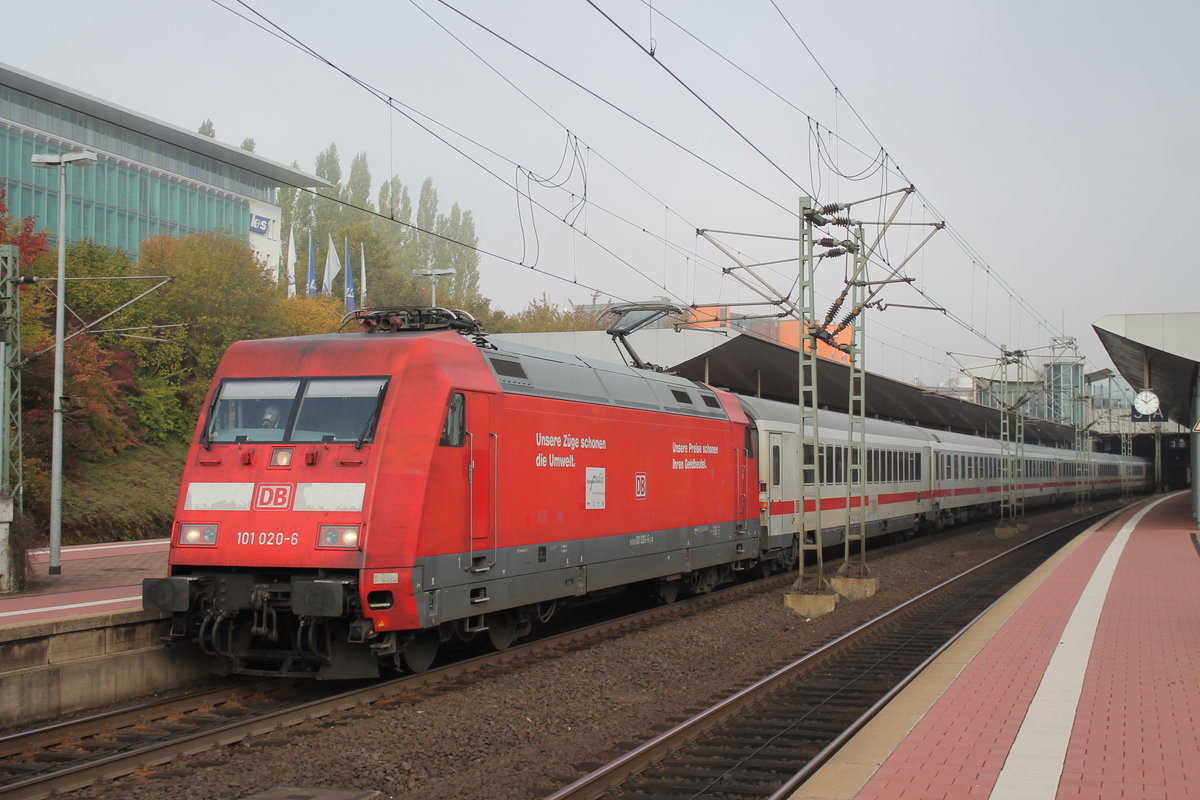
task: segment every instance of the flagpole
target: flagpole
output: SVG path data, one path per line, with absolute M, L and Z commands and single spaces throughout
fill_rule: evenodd
M 345 271 L 344 291 L 343 294 L 346 312 L 356 311 L 354 297 L 353 273 L 348 246 L 348 239 L 344 239 Z
M 296 293 L 295 278 L 295 269 L 296 255 L 294 239 L 294 228 L 289 228 L 289 236 L 285 258 L 286 260 L 286 271 L 287 297 L 290 299 L 294 298 Z
M 365 251 L 365 245 L 360 241 L 360 307 L 367 308 L 367 283 L 366 274 Z
M 310 299 L 315 299 L 316 295 L 315 256 L 315 251 L 311 228 L 308 232 L 308 270 L 306 286 L 306 293 Z

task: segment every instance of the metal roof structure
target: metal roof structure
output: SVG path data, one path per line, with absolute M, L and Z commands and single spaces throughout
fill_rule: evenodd
M 1167 314 L 1138 314 L 1105 316 L 1092 325 L 1120 374 L 1136 389 L 1152 389 L 1165 407 L 1169 419 L 1191 430 L 1196 422 L 1200 410 L 1194 407 L 1193 398 L 1200 371 L 1200 313 L 1171 313 Z
M 795 403 L 798 399 L 799 358 L 795 349 L 743 334 L 671 367 L 673 373 L 737 392 Z M 930 428 L 998 439 L 1000 434 L 1000 409 L 949 396 L 879 375 L 867 374 L 865 386 L 866 412 L 869 417 L 919 425 Z M 817 377 L 821 407 L 845 413 L 848 407 L 849 366 L 819 358 Z M 1025 418 L 1026 442 L 1061 447 L 1073 447 L 1074 435 L 1070 427 L 1046 421 Z

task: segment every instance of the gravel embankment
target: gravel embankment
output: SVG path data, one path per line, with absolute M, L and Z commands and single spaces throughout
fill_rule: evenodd
M 525 664 L 509 672 L 482 677 L 426 699 L 360 709 L 341 716 L 274 733 L 78 792 L 68 797 L 113 800 L 233 800 L 278 785 L 380 790 L 386 796 L 418 800 L 470 799 L 505 800 L 536 797 L 579 776 L 592 764 L 659 731 L 667 721 L 698 711 L 708 699 L 723 696 L 944 579 L 1012 545 L 1014 540 L 997 540 L 989 525 L 924 540 L 925 545 L 893 554 L 873 554 L 868 563 L 880 583 L 880 593 L 868 600 L 842 603 L 834 613 L 809 622 L 785 609 L 779 592 L 771 592 L 585 649 Z M 1029 517 L 1035 529 L 1048 529 L 1075 519 L 1067 509 Z

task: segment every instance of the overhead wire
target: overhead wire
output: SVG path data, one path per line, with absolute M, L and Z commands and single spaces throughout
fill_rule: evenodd
M 1049 331 L 1058 330 L 1039 312 L 987 262 L 977 250 L 967 242 L 964 236 L 948 223 L 945 223 L 947 231 L 965 253 L 985 267 L 986 272 L 993 277 L 1006 294 Z M 875 143 L 886 153 L 885 147 L 864 119 L 838 86 L 824 66 L 804 40 L 775 0 L 770 0 L 771 4 L 790 31 L 836 91 L 839 96 Z M 918 197 L 930 208 L 935 210 L 933 204 L 921 191 L 917 190 Z M 897 163 L 895 167 L 900 176 L 909 180 Z
M 496 151 L 449 127 L 405 104 L 401 103 L 364 80 L 333 63 L 332 61 L 288 32 L 279 25 L 251 7 L 245 0 L 237 0 L 240 4 L 275 30 L 271 30 L 228 7 L 218 0 L 211 0 L 217 5 L 258 27 L 325 64 L 346 77 L 377 98 L 390 106 L 407 119 L 466 158 L 478 167 L 515 190 L 518 194 L 519 205 L 521 197 L 530 208 L 534 205 L 549 213 L 554 214 L 545 205 L 533 199 L 532 195 L 527 190 L 522 192 L 518 185 L 510 184 L 490 169 L 458 147 L 446 140 L 444 136 L 440 135 L 432 130 L 426 125 L 414 118 L 416 116 L 453 134 L 498 158 L 507 161 L 528 178 L 537 180 L 537 176 Z M 508 40 L 454 8 L 443 0 L 438 0 L 443 5 L 513 48 L 571 82 L 604 102 L 609 103 L 575 82 L 544 62 L 515 45 Z M 593 244 L 628 267 L 642 278 L 669 292 L 668 288 L 657 283 L 646 274 L 591 237 L 589 237 Z M 595 206 L 600 210 L 625 224 L 640 228 L 643 233 L 654 238 L 659 238 L 666 244 L 675 247 L 674 243 L 667 242 L 665 238 L 657 237 L 644 226 L 639 226 L 621 215 L 602 207 Z M 501 260 L 521 266 L 531 267 L 527 262 L 528 251 L 526 250 L 519 261 L 504 256 Z M 486 61 L 458 38 L 451 33 L 452 37 L 486 64 Z M 534 102 L 537 107 L 554 120 L 552 115 L 541 106 Z M 522 230 L 524 230 L 524 215 L 518 214 Z M 501 74 L 504 80 L 516 88 L 514 84 Z M 319 196 L 334 200 L 338 199 L 315 193 Z M 416 7 L 428 16 L 428 12 L 418 6 Z M 500 74 L 492 65 L 488 64 L 489 68 Z M 697 259 L 696 264 L 705 265 L 703 261 Z M 534 222 L 532 209 L 530 213 L 531 223 Z M 611 162 L 601 156 L 605 163 L 611 164 Z M 634 185 L 637 185 L 644 190 L 637 182 L 633 181 Z M 790 210 L 788 211 L 795 216 L 796 212 Z M 533 234 L 537 242 L 536 230 Z M 521 92 L 523 96 L 529 97 L 525 93 Z M 787 208 L 779 204 L 781 208 Z M 524 235 L 522 241 L 526 241 Z M 682 148 L 687 152 L 687 148 Z M 438 23 L 440 27 L 445 28 Z
M 609 15 L 597 6 L 594 0 L 585 0 L 589 5 L 641 51 L 647 55 L 668 75 L 707 109 L 731 131 L 786 179 L 802 192 L 811 193 L 768 155 L 744 133 L 724 116 L 685 81 L 673 72 L 666 64 L 645 48 L 626 30 Z
M 346 71 L 338 67 L 328 59 L 322 56 L 313 49 L 304 44 L 297 39 L 293 41 L 291 41 L 286 37 L 291 35 L 285 32 L 285 36 L 280 36 L 269 30 L 267 32 L 271 33 L 284 41 L 316 58 L 342 74 L 382 100 L 392 107 L 397 109 L 403 115 L 426 131 L 457 151 L 473 163 L 491 174 L 495 177 L 519 192 L 520 190 L 497 175 L 485 166 L 470 156 L 460 149 L 451 144 L 442 137 L 438 135 L 431 130 L 403 112 L 404 104 L 397 103 L 389 96 L 384 95 L 369 84 Z M 623 111 L 610 102 L 583 86 L 567 76 L 521 48 L 517 46 L 485 26 L 479 23 L 452 6 L 444 0 L 438 0 L 441 4 L 470 22 L 474 24 L 497 38 L 533 60 L 548 69 L 592 96 L 623 114 L 629 117 L 628 113 Z M 749 189 L 762 198 L 788 212 L 794 215 L 794 211 L 753 189 L 746 184 L 735 178 L 731 175 L 697 154 L 680 145 L 651 127 L 643 124 L 643 127 L 666 139 L 673 144 L 713 168 L 717 171 L 728 177 L 741 185 L 745 188 Z M 714 114 L 715 114 L 728 126 L 742 137 L 751 147 L 757 151 L 770 163 L 774 166 L 792 182 L 799 188 L 803 189 L 803 187 L 793 178 L 780 168 L 768 157 L 743 135 L 740 132 L 713 109 L 712 108 Z M 470 142 L 485 151 L 499 158 L 506 160 L 503 156 L 497 153 L 493 150 L 471 139 L 456 131 L 454 131 L 447 126 L 443 126 L 430 118 L 420 115 L 424 118 L 429 120 L 433 123 L 445 128 L 451 131 L 465 140 Z M 643 278 L 665 289 L 667 288 L 649 278 L 649 276 L 639 270 L 627 261 L 619 257 L 615 253 L 593 241 L 593 242 L 603 250 L 632 269 L 636 273 Z M 866 169 L 872 172 L 882 169 L 885 169 L 888 159 L 886 150 L 880 145 L 880 155 L 877 155 L 871 165 Z M 839 172 L 836 168 L 836 166 L 829 162 L 822 150 L 821 146 L 820 127 L 818 122 L 818 127 L 815 135 L 818 142 L 818 155 L 820 160 L 832 171 Z M 479 248 L 474 248 L 480 252 L 502 261 L 520 266 L 524 266 L 529 267 L 522 261 L 516 261 L 508 257 L 502 256 L 498 254 L 485 251 Z M 549 213 L 553 213 L 544 205 L 535 201 L 532 197 L 527 195 L 527 199 L 531 207 L 536 204 L 540 208 Z M 695 95 L 696 93 L 689 88 L 684 82 L 668 69 L 666 71 L 679 82 Z M 600 210 L 604 210 L 615 218 L 623 221 L 627 224 L 634 224 L 630 221 L 625 219 L 621 216 L 603 209 Z M 949 317 L 959 322 L 959 324 L 965 324 L 965 321 L 960 320 L 957 316 L 949 312 L 946 312 Z M 675 247 L 674 243 L 669 242 L 666 236 L 662 237 L 657 237 L 666 245 Z M 614 164 L 601 156 L 599 156 L 603 161 L 611 166 L 619 172 L 622 172 Z M 213 0 L 214 3 L 236 14 L 237 12 L 230 9 L 217 0 Z M 1011 288 L 1002 282 L 1001 284 L 1011 296 L 1015 296 Z M 569 280 L 554 275 L 543 270 L 538 270 L 539 272 L 559 278 L 561 280 Z M 861 118 L 847 100 L 847 106 L 849 106 L 857 118 L 858 116 L 861 122 Z M 693 264 L 701 265 L 701 260 L 692 256 Z M 965 326 L 970 330 L 978 335 L 978 331 L 968 324 Z M 536 175 L 531 171 L 526 173 L 528 177 L 536 179 Z M 935 301 L 922 291 L 921 294 L 936 305 Z M 648 235 L 654 235 L 643 226 L 642 231 Z M 903 176 L 903 174 L 899 169 L 899 167 L 894 165 L 894 162 L 892 162 L 898 172 Z M 618 26 L 617 26 L 627 37 L 630 35 Z M 252 12 L 261 17 L 263 16 L 252 9 L 250 9 Z M 420 10 L 428 16 L 429 13 L 417 6 Z M 597 289 L 594 287 L 585 287 L 597 291 L 603 291 Z M 239 1 L 244 6 L 250 8 L 245 2 Z M 326 199 L 337 201 L 337 198 L 330 198 L 326 197 Z M 578 284 L 578 280 L 568 281 L 570 282 Z M 872 132 L 872 136 L 878 143 L 878 140 Z M 411 109 L 416 115 L 421 113 Z M 639 185 L 637 182 L 630 179 L 635 185 Z M 704 101 L 696 95 L 698 100 L 699 100 L 703 103 Z M 653 197 L 652 193 L 646 192 L 649 196 Z M 243 15 L 238 14 L 241 18 L 246 19 Z M 595 4 L 588 1 L 595 8 L 596 8 Z M 253 20 L 247 20 L 256 25 Z M 639 49 L 644 50 L 639 43 Z M 572 223 L 568 222 L 567 224 L 573 227 Z M 563 183 L 558 185 L 565 185 L 565 178 Z M 318 196 L 325 196 L 314 192 Z M 528 97 L 523 91 L 522 94 Z M 274 26 L 274 22 L 269 24 Z M 282 27 L 278 29 L 282 32 Z M 537 105 L 531 98 L 529 99 Z M 462 244 L 464 243 L 458 242 L 456 244 Z M 991 341 L 984 337 L 986 341 Z M 633 43 L 637 44 L 636 39 Z M 482 59 L 485 63 L 487 63 L 486 60 Z M 837 137 L 841 140 L 842 140 L 842 137 Z M 864 177 L 869 176 L 867 173 Z M 603 15 L 603 11 L 599 13 Z M 864 128 L 868 127 L 864 124 Z M 990 268 L 988 272 L 992 272 Z M 804 46 L 807 50 L 807 45 Z M 825 71 L 822 66 L 822 71 Z M 508 81 L 511 85 L 512 82 Z M 264 16 L 263 19 L 267 19 Z M 265 27 L 264 30 L 268 30 Z M 598 7 L 596 10 L 599 11 Z M 505 78 L 506 81 L 509 79 Z M 565 218 L 563 221 L 566 222 Z M 630 177 L 626 175 L 625 177 Z
M 503 184 L 519 192 L 519 188 L 421 122 L 417 116 L 448 131 L 498 158 L 520 168 L 519 164 L 467 136 L 400 102 L 363 79 L 340 67 L 323 55 L 250 6 L 245 0 L 236 1 L 275 30 L 269 29 L 224 4 L 221 0 L 210 0 L 216 5 L 253 24 L 333 69 L 365 90 L 377 99 L 388 105 L 411 122 L 458 153 L 479 168 Z M 656 281 L 633 264 L 593 237 L 587 237 L 593 245 L 653 285 L 658 285 Z M 527 202 L 554 216 L 554 212 L 528 194 Z M 502 261 L 529 268 L 531 266 L 503 256 Z M 337 202 L 341 200 L 316 193 L 322 197 Z M 665 291 L 670 292 L 669 288 L 659 286 Z M 540 269 L 545 274 L 551 274 Z
M 898 175 L 910 183 L 900 168 L 890 157 L 887 150 L 837 85 L 830 74 L 809 47 L 775 1 L 770 1 L 789 29 L 832 86 L 838 96 L 876 143 L 879 149 L 866 168 L 853 175 L 843 172 L 829 157 L 820 133 L 822 126 L 809 115 L 771 88 L 661 11 L 655 11 L 651 6 L 651 14 L 656 13 L 675 27 L 745 75 L 778 99 L 804 115 L 809 121 L 810 141 L 814 142 L 819 163 L 823 163 L 831 172 L 849 180 L 863 180 L 878 172 L 887 174 L 886 164 L 891 161 Z M 778 170 L 776 163 L 764 154 L 684 82 L 663 64 L 662 60 L 650 53 L 655 62 L 683 86 L 725 124 L 730 127 Z M 992 343 L 979 329 L 952 312 L 944 310 L 946 316 L 969 331 Z M 606 14 L 600 10 L 592 0 L 586 1 L 645 53 L 645 48 Z M 831 130 L 831 135 L 846 143 L 865 156 L 871 155 Z M 927 290 L 919 289 L 918 293 L 934 306 L 945 308 L 930 296 Z M 1009 287 L 1005 287 L 1010 297 L 1024 303 L 1024 299 Z M 808 191 L 815 200 L 819 195 L 819 191 Z M 918 192 L 918 196 L 931 207 L 924 195 Z M 810 177 L 813 172 L 810 158 Z

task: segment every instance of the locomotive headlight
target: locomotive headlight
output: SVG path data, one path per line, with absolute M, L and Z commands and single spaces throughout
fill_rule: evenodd
M 318 542 L 322 546 L 328 547 L 357 548 L 359 541 L 359 526 L 337 525 L 322 525 L 319 530 Z
M 212 545 L 216 544 L 218 526 L 209 524 L 184 524 L 180 525 L 179 545 Z
M 273 467 L 285 467 L 290 466 L 293 456 L 294 448 L 274 448 L 271 453 L 269 465 Z

